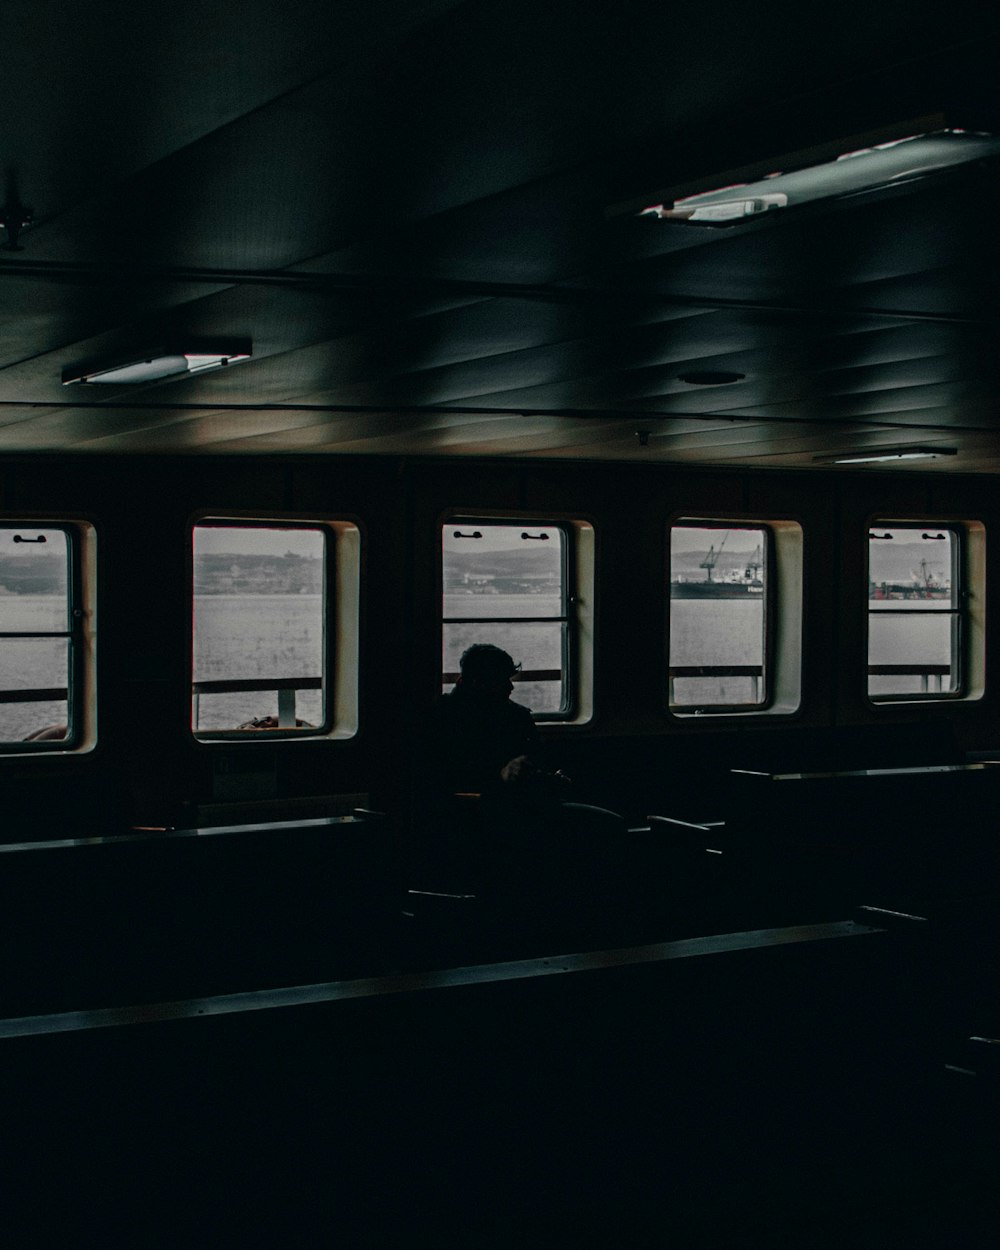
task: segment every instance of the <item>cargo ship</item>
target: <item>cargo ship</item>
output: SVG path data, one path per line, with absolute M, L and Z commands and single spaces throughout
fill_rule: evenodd
M 742 599 L 763 596 L 763 583 L 759 578 L 750 580 L 736 579 L 730 580 L 672 581 L 670 585 L 670 599 Z
M 759 545 L 743 569 L 735 568 L 720 578 L 715 575 L 715 569 L 727 537 L 727 532 L 717 552 L 713 545 L 698 566 L 706 570 L 706 578 L 688 581 L 683 575 L 671 580 L 670 587 L 671 599 L 742 599 L 763 595 L 763 580 L 760 575 L 763 567 L 762 549 Z
M 869 581 L 869 600 L 951 600 L 951 582 L 939 579 L 931 570 L 926 560 L 921 560 L 919 570 L 912 570 L 912 580 L 906 582 L 900 581 Z

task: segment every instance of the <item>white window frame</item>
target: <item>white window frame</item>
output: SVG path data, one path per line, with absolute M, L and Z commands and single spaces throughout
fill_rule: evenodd
M 440 518 L 437 529 L 438 611 L 438 663 L 441 685 L 447 685 L 454 676 L 443 671 L 443 636 L 446 619 L 443 610 L 443 564 L 442 537 L 445 529 L 497 525 L 558 529 L 566 536 L 565 607 L 567 619 L 567 641 L 563 660 L 568 676 L 567 711 L 531 714 L 539 725 L 580 726 L 593 718 L 594 669 L 594 598 L 596 559 L 595 528 L 589 521 L 570 516 L 519 512 L 489 513 L 477 510 L 450 511 Z M 517 681 L 530 678 L 531 672 L 515 674 L 515 700 Z
M 96 562 L 96 531 L 91 522 L 48 515 L 19 514 L 0 517 L 0 526 L 5 530 L 30 529 L 63 531 L 68 536 L 69 566 L 69 618 L 65 634 L 70 646 L 66 689 L 67 715 L 67 732 L 65 738 L 35 741 L 0 742 L 0 755 L 45 754 L 78 754 L 93 751 L 97 741 L 96 653 L 97 643 L 96 616 L 97 567 Z M 19 701 L 28 701 L 22 697 L 31 691 L 18 691 Z M 45 633 L 30 636 L 45 637 Z
M 197 514 L 188 522 L 188 593 L 190 597 L 192 626 L 188 638 L 187 672 L 190 686 L 189 733 L 198 745 L 211 748 L 255 743 L 286 744 L 351 738 L 357 734 L 359 725 L 360 616 L 362 535 L 359 524 L 352 519 L 281 513 L 211 511 Z M 325 586 L 326 594 L 324 647 L 326 726 L 313 730 L 293 727 L 261 730 L 196 730 L 196 700 L 207 684 L 193 682 L 194 613 L 194 531 L 199 526 L 229 526 L 252 528 L 279 528 L 283 526 L 317 529 L 324 532 L 326 548 Z
M 801 704 L 802 687 L 804 530 L 796 519 L 754 515 L 693 513 L 685 511 L 676 513 L 668 518 L 666 529 L 665 628 L 665 685 L 663 698 L 668 716 L 679 721 L 787 717 L 797 712 Z M 763 705 L 708 704 L 697 706 L 679 706 L 671 704 L 670 649 L 671 598 L 670 593 L 671 533 L 675 527 L 738 528 L 759 528 L 767 531 L 770 539 L 771 561 L 768 570 L 766 634 L 764 648 L 769 671 L 769 697 Z
M 986 650 L 985 635 L 986 619 L 985 585 L 986 577 L 986 530 L 982 522 L 967 519 L 915 517 L 887 517 L 880 514 L 870 518 L 864 532 L 867 546 L 865 561 L 866 585 L 870 574 L 869 551 L 873 541 L 868 534 L 879 529 L 926 531 L 934 529 L 952 531 L 958 543 L 958 552 L 955 560 L 958 576 L 957 606 L 944 610 L 957 617 L 958 645 L 954 659 L 958 665 L 959 679 L 956 691 L 938 691 L 930 689 L 931 680 L 926 681 L 927 688 L 919 692 L 878 695 L 870 693 L 868 681 L 872 674 L 868 662 L 871 609 L 866 605 L 864 639 L 865 698 L 873 708 L 921 703 L 950 704 L 978 701 L 985 694 Z

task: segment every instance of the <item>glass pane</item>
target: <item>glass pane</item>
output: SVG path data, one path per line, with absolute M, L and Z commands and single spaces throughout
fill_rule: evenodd
M 7 638 L 0 641 L 0 742 L 18 742 L 46 731 L 46 738 L 56 738 L 64 736 L 68 718 L 67 692 L 69 687 L 70 644 L 68 639 L 28 638 Z
M 877 526 L 870 531 L 869 548 L 869 610 L 924 610 L 930 606 L 941 609 L 956 608 L 958 588 L 953 573 L 957 551 L 957 536 L 953 531 L 934 528 L 903 528 L 887 529 Z
M 493 623 L 485 622 L 445 625 L 443 655 L 444 689 L 449 689 L 458 675 L 460 656 L 473 643 L 489 643 L 500 647 L 509 653 L 525 674 L 549 671 L 559 675 L 545 678 L 515 678 L 512 700 L 529 707 L 534 713 L 555 713 L 564 710 L 563 651 L 567 626 L 562 623 Z
M 766 699 L 765 681 L 766 531 L 761 528 L 731 528 L 676 526 L 671 528 L 670 583 L 670 702 L 672 706 L 733 705 L 762 704 Z
M 197 723 L 195 729 L 206 732 L 258 728 L 262 730 L 281 728 L 277 690 L 258 690 L 253 692 L 213 693 L 200 693 L 197 698 Z M 298 728 L 320 728 L 323 724 L 323 691 L 300 690 L 295 693 L 294 712 Z
M 954 693 L 958 688 L 959 675 L 955 664 L 957 617 L 951 614 L 931 615 L 911 611 L 869 616 L 869 668 L 880 666 L 904 667 L 910 671 L 887 673 L 870 673 L 868 683 L 869 693 L 874 696 L 897 694 L 939 694 Z
M 567 709 L 567 685 L 562 664 L 568 629 L 563 621 L 517 623 L 496 618 L 559 618 L 565 614 L 564 553 L 565 533 L 557 527 L 519 524 L 449 523 L 442 531 L 443 620 L 470 618 L 472 623 L 443 625 L 443 679 L 446 690 L 458 672 L 461 653 L 475 642 L 491 643 L 507 651 L 526 673 L 544 671 L 558 675 L 542 679 L 516 680 L 513 699 L 537 713 L 557 713 Z
M 324 689 L 294 688 L 296 681 L 324 681 L 324 532 L 318 528 L 265 526 L 202 526 L 194 528 L 193 681 L 210 685 L 194 692 L 192 725 L 196 731 L 234 730 L 273 717 L 275 724 L 284 709 L 285 727 L 292 728 L 292 715 L 308 729 L 324 725 Z M 275 681 L 273 688 L 212 690 L 210 683 L 255 683 Z M 278 683 L 288 686 L 280 695 Z
M 869 669 L 892 666 L 897 672 L 868 672 L 868 691 L 871 696 L 950 694 L 959 690 L 958 652 L 959 636 L 957 563 L 959 546 L 956 532 L 931 526 L 887 528 L 877 524 L 870 530 L 868 585 L 869 617 L 868 658 Z
M 563 615 L 563 546 L 565 535 L 558 528 L 518 525 L 489 525 L 470 523 L 446 525 L 443 530 L 443 571 L 444 619 L 467 617 L 542 617 Z
M 66 632 L 69 627 L 69 536 L 64 530 L 20 528 L 0 528 L 0 632 Z

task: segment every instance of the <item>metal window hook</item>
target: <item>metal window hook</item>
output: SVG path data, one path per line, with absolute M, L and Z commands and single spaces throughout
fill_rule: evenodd
M 33 538 L 24 537 L 22 534 L 14 534 L 13 539 L 13 543 L 38 543 L 43 544 L 47 542 L 47 538 L 44 534 Z
M 530 534 L 526 532 L 522 532 L 520 536 L 522 540 L 549 540 L 550 536 L 549 534 L 545 532 L 536 535 Z
M 462 538 L 481 539 L 483 536 L 481 532 L 477 530 L 471 533 L 463 533 L 456 529 L 453 533 L 453 537 L 457 539 Z
M 942 533 L 933 534 L 927 533 L 922 533 L 921 536 L 922 540 L 946 541 L 946 535 Z
M 889 533 L 880 534 L 870 531 L 869 534 L 869 539 L 878 540 L 892 540 L 893 535 Z

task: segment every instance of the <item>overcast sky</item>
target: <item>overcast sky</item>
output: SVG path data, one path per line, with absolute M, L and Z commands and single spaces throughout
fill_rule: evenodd
M 65 558 L 67 551 L 67 537 L 65 531 L 37 529 L 20 526 L 15 529 L 7 529 L 0 531 L 0 551 L 5 559 L 23 557 L 36 557 L 40 555 L 61 556 Z M 15 536 L 28 541 L 14 542 Z M 43 543 L 36 540 L 42 536 L 47 540 Z
M 195 556 L 210 554 L 250 554 L 283 555 L 288 551 L 301 556 L 321 557 L 323 553 L 323 532 L 319 529 L 248 527 L 231 527 L 197 526 L 194 531 L 194 548 Z
M 711 545 L 718 551 L 721 543 L 725 537 L 725 552 L 730 553 L 752 553 L 762 542 L 761 529 L 735 529 L 674 526 L 671 532 L 671 550 L 677 554 L 695 551 L 699 552 L 707 551 Z

